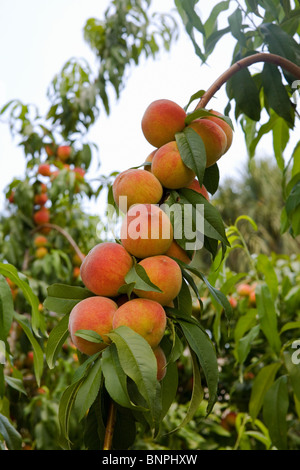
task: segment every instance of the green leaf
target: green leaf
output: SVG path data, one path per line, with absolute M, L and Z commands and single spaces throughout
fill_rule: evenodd
M 199 406 L 203 399 L 204 394 L 203 389 L 201 383 L 201 377 L 199 365 L 197 360 L 197 356 L 191 351 L 192 364 L 193 368 L 193 384 L 191 400 L 190 400 L 186 415 L 184 419 L 174 431 L 175 431 L 187 425 L 193 418 L 195 414 L 199 408 Z
M 242 364 L 244 363 L 249 353 L 254 340 L 255 340 L 258 335 L 260 330 L 260 326 L 259 325 L 255 325 L 255 326 L 251 328 L 249 332 L 243 337 L 239 339 L 238 343 L 235 348 L 235 354 L 239 363 Z
M 257 265 L 257 270 L 261 273 L 263 274 L 265 281 L 268 286 L 272 296 L 274 302 L 278 294 L 278 284 L 279 284 L 275 269 L 273 265 L 268 256 L 267 256 L 263 254 L 259 254 L 256 261 Z
M 231 31 L 232 35 L 236 38 L 241 48 L 242 47 L 246 47 L 246 37 L 242 31 L 243 27 L 242 22 L 243 19 L 241 10 L 239 7 L 228 17 L 228 21 Z
M 75 336 L 77 336 L 86 340 L 90 342 L 97 343 L 102 343 L 103 341 L 102 337 L 96 332 L 92 330 L 77 330 L 75 334 Z
M 63 284 L 56 284 L 50 285 L 47 291 L 47 296 L 44 302 L 44 307 L 50 310 L 60 314 L 66 314 L 70 313 L 73 308 L 77 303 L 86 298 L 93 296 L 94 294 L 85 288 L 75 286 L 71 286 Z
M 289 405 L 287 378 L 286 376 L 281 376 L 275 381 L 265 394 L 263 406 L 263 415 L 264 421 L 269 429 L 270 437 L 274 446 L 275 446 L 280 450 L 287 450 L 287 413 Z
M 124 293 L 128 292 L 128 287 L 130 294 L 134 288 L 135 289 L 147 291 L 162 292 L 156 285 L 151 282 L 147 274 L 145 269 L 139 264 L 134 264 L 125 277 L 125 280 L 128 286 L 122 286 L 119 291 L 120 293 Z
M 293 37 L 292 37 L 287 33 L 279 26 L 275 24 L 271 23 L 263 23 L 259 28 L 260 31 L 269 47 L 269 52 L 282 56 L 296 64 L 300 64 L 300 47 Z M 291 83 L 297 78 L 293 76 L 290 73 L 283 69 L 283 73 L 286 79 Z
M 106 348 L 103 352 L 101 361 L 102 365 L 102 369 L 105 382 L 105 386 L 111 398 L 117 403 L 122 406 L 126 408 L 139 409 L 143 409 L 135 405 L 132 401 L 129 395 L 127 387 L 127 376 L 121 366 L 117 351 L 115 344 L 113 344 Z
M 274 301 L 271 295 L 271 293 L 267 285 L 259 285 L 256 289 L 256 298 L 257 310 L 261 329 L 266 337 L 271 347 L 275 353 L 279 353 L 281 345 L 281 343 L 277 327 L 277 315 L 274 304 Z
M 8 277 L 13 282 L 21 289 L 23 293 L 25 298 L 31 307 L 31 311 L 32 315 L 31 322 L 32 328 L 36 336 L 40 336 L 40 332 L 41 333 L 45 334 L 45 324 L 44 319 L 39 310 L 39 300 L 32 290 L 29 285 L 26 281 L 21 279 L 17 270 L 13 265 L 8 264 L 0 263 L 0 272 L 4 277 Z
M 230 100 L 235 100 L 236 104 L 236 112 L 235 110 L 236 117 L 241 113 L 245 114 L 251 119 L 255 121 L 260 121 L 261 107 L 259 95 L 259 91 L 254 80 L 251 75 L 248 69 L 242 69 L 231 77 L 227 82 L 226 89 L 228 96 Z
M 213 195 L 215 194 L 217 190 L 219 185 L 219 181 L 220 177 L 219 170 L 217 163 L 215 163 L 215 164 L 205 169 L 204 177 L 203 180 L 203 184 L 209 193 Z
M 62 346 L 65 342 L 69 335 L 68 324 L 69 320 L 69 316 L 67 313 L 57 324 L 50 332 L 46 346 L 46 360 L 49 368 L 52 369 L 55 365 L 57 358 Z
M 253 382 L 249 403 L 249 413 L 252 419 L 255 420 L 259 413 L 263 404 L 264 398 L 266 393 L 273 383 L 277 372 L 281 366 L 280 362 L 275 362 L 272 364 L 270 364 L 260 369 L 258 373 Z
M 206 332 L 202 330 L 201 326 L 195 322 L 189 322 L 179 319 L 175 320 L 178 322 L 187 342 L 196 355 L 203 370 L 209 393 L 209 398 L 207 408 L 207 414 L 210 413 L 217 399 L 217 389 L 219 376 L 217 360 L 215 349 L 209 337 Z
M 186 127 L 184 131 L 176 134 L 175 137 L 181 158 L 187 167 L 193 170 L 196 175 L 200 185 L 202 185 L 205 170 L 206 166 L 206 153 L 205 146 L 201 137 L 197 133 L 194 129 L 188 128 Z
M 8 419 L 7 417 L 2 414 L 0 414 L 0 435 L 2 435 L 8 449 L 11 450 L 21 450 L 22 444 L 22 438 L 18 431 L 15 428 Z
M 197 209 L 197 204 L 201 209 L 201 205 L 205 206 L 204 207 L 204 238 L 210 238 L 221 241 L 223 245 L 230 246 L 227 238 L 223 221 L 221 216 L 218 210 L 203 197 L 202 195 L 189 189 L 183 188 L 178 191 L 180 195 L 181 201 L 184 204 L 190 204 Z M 202 214 L 201 212 L 197 211 L 198 216 L 201 218 Z
M 276 66 L 271 64 L 265 63 L 263 68 L 262 75 L 262 83 L 267 101 L 267 105 L 272 108 L 275 112 L 287 122 L 290 127 L 293 127 L 294 123 L 294 109 L 290 100 L 287 92 L 285 87 L 282 82 L 281 74 Z
M 7 282 L 4 277 L 0 275 L 0 340 L 6 340 L 12 323 L 14 312 L 14 307 L 11 290 Z
M 74 406 L 74 411 L 77 416 L 79 421 L 81 421 L 90 407 L 91 407 L 97 396 L 99 391 L 101 380 L 102 373 L 101 364 L 101 358 L 98 358 L 94 363 L 81 383 L 81 385 L 76 395 Z
M 168 362 L 166 374 L 164 378 L 161 383 L 162 404 L 162 408 L 161 419 L 163 419 L 176 397 L 176 394 L 178 390 L 178 367 L 176 362 Z
M 64 448 L 69 448 L 70 443 L 69 434 L 70 417 L 72 412 L 77 394 L 84 380 L 84 377 L 82 377 L 77 381 L 70 384 L 64 391 L 61 396 L 59 404 L 58 418 L 59 422 L 60 429 L 59 444 Z
M 14 315 L 14 319 L 20 324 L 30 343 L 33 349 L 34 357 L 34 370 L 36 378 L 38 385 L 40 385 L 41 378 L 42 376 L 44 364 L 44 356 L 43 351 L 40 345 L 36 339 L 33 333 L 31 326 L 28 319 L 23 315 L 19 314 L 15 312 Z
M 131 378 L 136 385 L 139 392 L 141 394 L 149 408 L 150 414 L 154 421 L 157 413 L 157 409 L 161 407 L 161 402 L 157 398 L 156 392 L 157 382 L 157 363 L 152 349 L 145 339 L 140 335 L 136 333 L 131 329 L 125 326 L 120 326 L 108 335 L 112 341 L 116 346 L 121 366 L 127 376 Z

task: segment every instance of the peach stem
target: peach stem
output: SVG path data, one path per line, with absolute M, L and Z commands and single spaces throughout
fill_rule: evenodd
M 279 66 L 294 75 L 296 79 L 300 79 L 300 68 L 295 64 L 287 59 L 278 55 L 269 53 L 258 53 L 246 57 L 236 62 L 219 77 L 202 96 L 197 106 L 196 105 L 196 109 L 203 108 L 207 105 L 209 101 L 222 86 L 236 73 L 242 69 L 250 66 L 255 63 L 262 62 L 267 62 Z
M 113 401 L 111 401 L 109 409 L 108 417 L 106 426 L 106 430 L 104 440 L 103 450 L 111 450 L 115 423 L 116 415 L 116 408 Z

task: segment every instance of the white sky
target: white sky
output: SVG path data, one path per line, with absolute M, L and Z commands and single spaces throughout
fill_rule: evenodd
M 19 99 L 25 104 L 34 103 L 42 115 L 47 111 L 49 104 L 45 93 L 53 77 L 71 57 L 84 57 L 93 68 L 95 64 L 95 57 L 83 39 L 83 28 L 87 19 L 91 17 L 101 18 L 110 0 L 53 0 L 49 1 L 33 0 L 0 0 L 0 62 L 1 66 L 0 83 L 0 108 L 11 99 Z M 151 101 L 161 98 L 169 98 L 183 106 L 187 103 L 191 95 L 201 89 L 207 89 L 219 75 L 229 67 L 234 43 L 228 35 L 221 40 L 207 65 L 201 66 L 201 62 L 194 52 L 192 44 L 186 34 L 182 33 L 177 43 L 174 44 L 169 53 L 161 52 L 156 62 L 149 59 L 131 70 L 130 76 L 118 102 L 112 97 L 112 110 L 108 118 L 103 111 L 89 133 L 89 140 L 99 145 L 101 166 L 98 173 L 106 175 L 115 170 L 121 171 L 142 163 L 153 148 L 145 139 L 141 130 L 141 119 L 144 111 Z M 0 208 L 4 203 L 3 189 L 16 177 L 24 177 L 25 159 L 21 150 L 12 139 L 8 127 L 0 120 Z M 242 132 L 237 126 L 232 147 L 219 162 L 221 180 L 228 175 L 238 175 L 239 169 L 247 157 Z M 222 112 L 227 104 L 227 98 L 223 87 L 209 105 Z M 153 0 L 152 10 L 168 12 L 174 7 L 174 0 Z M 204 18 L 218 1 L 199 2 Z M 93 170 L 86 175 L 90 178 L 94 177 Z M 267 149 L 271 152 L 270 143 Z

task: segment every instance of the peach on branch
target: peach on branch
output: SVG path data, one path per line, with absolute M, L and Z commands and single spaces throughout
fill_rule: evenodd
M 46 237 L 41 235 L 39 235 L 35 237 L 34 241 L 34 245 L 37 247 L 42 247 L 47 245 L 48 243 L 48 241 Z
M 177 189 L 188 186 L 193 181 L 195 177 L 194 171 L 186 166 L 181 157 L 176 141 L 171 141 L 158 149 L 153 158 L 151 171 L 161 183 L 163 187 L 170 189 Z
M 43 207 L 34 213 L 33 217 L 34 221 L 37 225 L 41 225 L 49 222 L 50 218 L 50 214 L 49 210 L 45 207 L 43 205 Z
M 211 166 L 218 161 L 225 152 L 227 145 L 227 138 L 225 133 L 223 129 L 217 124 L 211 120 L 204 118 L 200 118 L 191 122 L 187 127 L 194 129 L 202 139 L 205 147 L 206 153 L 206 168 Z
M 48 253 L 48 251 L 46 247 L 45 246 L 41 246 L 37 248 L 35 252 L 35 257 L 38 259 L 43 259 Z
M 45 205 L 48 200 L 48 197 L 46 193 L 42 193 L 40 194 L 36 194 L 34 197 L 34 204 L 42 206 Z
M 213 110 L 208 111 L 216 116 L 206 116 L 206 118 L 214 122 L 220 126 L 222 128 L 226 135 L 227 139 L 227 143 L 224 154 L 225 153 L 226 153 L 230 147 L 232 143 L 233 137 L 233 132 L 232 128 L 227 122 L 222 119 L 219 117 L 223 118 L 224 116 L 223 114 L 217 111 Z
M 151 291 L 147 291 L 139 289 L 134 289 L 134 293 L 139 297 L 154 300 L 161 304 L 162 306 L 166 306 L 179 294 L 182 284 L 182 275 L 181 270 L 177 262 L 168 256 L 162 255 L 158 255 L 145 258 L 138 263 L 145 269 L 147 276 L 153 284 L 159 288 L 162 292 Z
M 161 208 L 156 205 L 150 204 L 137 204 L 130 207 L 121 225 L 120 236 L 121 242 L 125 249 L 132 255 L 138 258 L 144 258 L 151 256 L 163 254 L 167 251 L 171 244 L 173 239 L 173 228 L 170 220 L 168 216 Z
M 192 260 L 188 255 L 184 249 L 174 240 L 173 240 L 169 248 L 166 252 L 165 255 L 167 256 L 176 258 L 186 264 L 190 264 Z
M 189 189 L 191 189 L 201 194 L 208 200 L 209 200 L 209 195 L 204 185 L 200 185 L 200 184 L 197 178 L 196 178 L 186 187 Z
M 111 299 L 101 296 L 93 296 L 85 299 L 79 302 L 71 311 L 68 324 L 71 340 L 76 348 L 83 353 L 88 355 L 92 355 L 105 348 L 110 342 L 110 341 L 107 335 L 112 329 L 112 324 L 114 315 L 118 307 L 116 303 Z M 79 330 L 90 330 L 99 334 L 103 341 L 99 343 L 93 342 L 76 335 Z
M 133 204 L 144 203 L 156 204 L 161 200 L 163 193 L 163 189 L 161 184 L 157 178 L 150 172 L 142 169 L 131 169 L 124 171 L 117 176 L 113 184 L 113 194 L 115 202 L 120 209 L 125 213 Z
M 62 145 L 57 148 L 57 157 L 60 161 L 64 162 L 68 161 L 71 155 L 71 151 L 72 151 L 71 147 L 68 145 Z
M 131 268 L 133 263 L 132 257 L 130 255 L 123 246 L 118 243 L 112 242 L 105 242 L 95 245 L 84 259 L 80 268 L 81 278 L 85 286 L 92 292 L 97 295 L 111 297 L 117 296 L 119 288 L 125 284 L 125 276 Z
M 166 374 L 166 370 L 167 362 L 165 354 L 161 346 L 158 346 L 152 350 L 156 358 L 157 364 L 157 380 L 160 381 L 164 378 Z
M 158 302 L 147 299 L 138 298 L 136 299 L 130 300 L 119 307 L 115 313 L 113 319 L 113 328 L 115 329 L 122 325 L 127 326 L 137 333 L 141 335 L 149 344 L 153 348 L 158 346 L 164 334 L 166 327 L 166 315 L 163 307 Z
M 151 171 L 152 163 L 152 161 L 157 150 L 158 149 L 156 149 L 152 151 L 147 157 L 145 161 L 145 163 L 151 163 L 151 165 L 145 165 L 144 168 L 145 170 L 150 171 Z
M 185 126 L 186 113 L 183 108 L 173 101 L 166 99 L 158 99 L 160 100 L 153 101 L 147 108 L 142 118 L 141 124 L 143 133 L 148 142 L 155 147 L 160 147 L 168 142 L 175 140 L 175 134 L 183 130 Z
M 38 168 L 38 173 L 43 176 L 51 176 L 52 172 L 49 164 L 40 164 Z

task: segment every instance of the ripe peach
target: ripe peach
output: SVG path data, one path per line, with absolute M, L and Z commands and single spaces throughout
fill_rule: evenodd
M 48 144 L 46 145 L 45 146 L 45 150 L 48 156 L 50 157 L 54 155 L 55 153 L 55 145 L 53 144 Z
M 231 127 L 228 123 L 223 120 L 218 118 L 217 116 L 223 117 L 225 116 L 221 113 L 217 111 L 213 110 L 208 111 L 216 115 L 216 117 L 212 116 L 206 116 L 206 118 L 214 122 L 220 126 L 222 128 L 226 135 L 227 139 L 227 145 L 224 154 L 229 149 L 232 143 L 233 137 L 233 131 Z
M 181 157 L 176 141 L 172 141 L 164 145 L 157 150 L 153 158 L 151 171 L 158 179 L 165 188 L 172 189 L 176 189 L 188 186 L 193 181 L 195 177 L 194 171 L 186 166 Z
M 224 153 L 227 146 L 227 138 L 225 133 L 221 127 L 217 124 L 211 120 L 205 118 L 201 118 L 193 121 L 188 125 L 188 128 L 192 128 L 199 134 L 203 141 L 206 151 L 206 161 L 207 159 L 206 167 L 212 166 L 215 162 L 219 160 Z
M 245 297 L 249 296 L 250 295 L 252 290 L 250 285 L 246 283 L 242 283 L 237 286 L 237 292 L 240 296 Z
M 46 245 L 47 245 L 48 241 L 47 238 L 41 235 L 39 235 L 35 237 L 34 241 L 34 245 L 37 247 L 42 247 Z
M 34 197 L 34 204 L 42 206 L 45 205 L 48 200 L 48 197 L 46 193 L 42 193 L 40 194 L 36 194 Z
M 62 145 L 57 148 L 57 156 L 60 161 L 65 162 L 70 159 L 71 153 L 71 147 L 68 145 Z
M 152 161 L 155 154 L 157 150 L 158 149 L 156 149 L 152 151 L 147 157 L 145 161 L 145 163 L 148 162 L 146 163 L 150 163 L 152 164 Z M 152 165 L 145 165 L 144 168 L 146 170 L 151 172 Z
M 48 209 L 43 206 L 43 207 L 36 212 L 34 213 L 33 217 L 34 221 L 37 225 L 41 225 L 45 223 L 48 223 L 50 219 L 50 214 Z
M 84 259 L 81 265 L 81 278 L 86 287 L 95 294 L 102 296 L 112 297 L 117 296 L 119 288 L 125 284 L 125 276 L 131 268 L 133 263 L 132 257 L 130 255 L 122 245 L 112 242 L 106 242 L 95 245 Z
M 120 236 L 121 242 L 124 247 L 129 253 L 138 258 L 144 258 L 151 256 L 163 254 L 167 251 L 171 244 L 173 239 L 173 228 L 170 220 L 168 216 L 162 209 L 155 205 L 151 204 L 136 204 L 129 209 L 122 223 L 121 227 Z
M 200 186 L 200 184 L 196 177 L 192 182 L 192 183 L 187 186 L 188 189 L 191 189 L 201 194 L 208 200 L 209 200 L 209 195 L 204 185 Z
M 77 279 L 80 275 L 80 267 L 78 266 L 74 266 L 73 271 L 73 279 Z
M 186 264 L 190 264 L 192 260 L 187 254 L 185 250 L 174 240 L 173 240 L 169 248 L 166 252 L 165 255 L 167 256 L 176 258 Z
M 165 99 L 161 99 L 153 102 L 148 106 L 142 118 L 142 122 L 141 123 L 143 134 L 150 144 L 156 147 L 160 147 L 168 142 L 175 140 L 175 134 L 183 130 L 185 126 L 186 113 L 183 108 L 173 101 Z
M 43 176 L 51 176 L 52 172 L 51 173 L 50 165 L 48 164 L 40 164 L 38 168 L 38 173 L 42 175 Z
M 113 193 L 114 199 L 118 207 L 125 213 L 133 204 L 144 203 L 156 204 L 161 200 L 163 193 L 163 189 L 161 184 L 157 178 L 150 172 L 142 169 L 131 169 L 124 171 L 117 176 L 113 184 Z M 122 201 L 121 197 L 126 198 L 126 201 Z
M 122 325 L 127 326 L 143 337 L 153 349 L 158 346 L 164 334 L 166 326 L 166 315 L 162 306 L 157 302 L 147 299 L 138 298 L 129 301 L 120 306 L 113 316 L 113 328 L 115 329 Z
M 182 285 L 182 275 L 181 270 L 177 262 L 171 258 L 164 255 L 157 255 L 142 259 L 139 263 L 145 270 L 151 282 L 163 292 L 147 291 L 138 289 L 134 289 L 134 293 L 139 297 L 154 300 L 164 306 L 168 305 L 179 293 Z
M 86 173 L 84 169 L 80 167 L 75 167 L 73 171 L 75 172 L 75 176 L 78 181 L 83 181 L 84 179 L 85 173 Z
M 160 346 L 157 346 L 153 351 L 157 361 L 157 380 L 160 381 L 165 377 L 166 373 L 166 368 L 167 362 L 165 354 L 163 350 Z
M 74 306 L 70 314 L 68 327 L 70 332 L 71 340 L 76 348 L 83 353 L 88 355 L 92 355 L 106 347 L 110 342 L 109 338 L 106 336 L 112 329 L 112 324 L 114 315 L 118 307 L 114 301 L 108 298 L 100 296 L 95 296 L 84 299 Z M 97 343 L 84 339 L 76 335 L 77 330 L 91 330 L 97 332 L 102 338 L 103 342 Z

